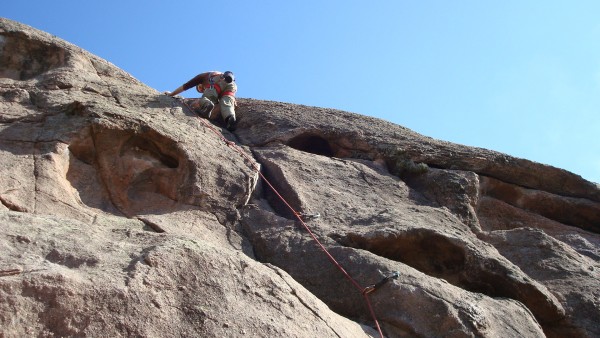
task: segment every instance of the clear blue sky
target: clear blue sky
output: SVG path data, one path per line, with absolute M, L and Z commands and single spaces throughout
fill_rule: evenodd
M 209 70 L 233 70 L 236 74 L 240 97 L 279 101 L 339 109 L 382 118 L 437 139 L 490 149 L 566 169 L 597 183 L 600 179 L 600 1 L 457 0 L 421 1 L 404 0 L 340 1 L 258 1 L 239 0 L 219 1 L 123 1 L 42 0 L 38 1 L 5 1 L 0 8 L 0 16 L 24 23 L 62 38 L 106 59 L 158 91 L 172 90 L 198 73 Z M 191 90 L 183 95 L 191 97 L 196 94 Z

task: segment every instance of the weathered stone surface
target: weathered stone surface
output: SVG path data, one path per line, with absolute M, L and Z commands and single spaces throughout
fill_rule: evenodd
M 255 154 L 280 192 L 303 212 L 320 214 L 321 218 L 314 223 L 313 230 L 323 237 L 332 238 L 338 242 L 338 246 L 367 250 L 381 257 L 410 266 L 432 277 L 441 278 L 461 288 L 493 297 L 504 297 L 518 300 L 527 305 L 540 321 L 549 323 L 563 317 L 563 310 L 556 299 L 545 288 L 529 278 L 487 244 L 479 240 L 469 228 L 446 210 L 423 205 L 424 198 L 397 178 L 380 169 L 359 162 L 303 153 L 294 149 L 277 147 L 255 150 Z M 258 249 L 253 228 L 253 216 L 244 219 L 249 236 L 255 245 L 258 258 L 282 267 L 305 285 L 309 285 L 311 280 L 324 281 L 325 275 L 306 279 L 312 269 L 296 271 L 302 264 L 294 259 L 293 252 L 302 252 L 303 243 L 296 250 L 292 242 L 286 243 L 291 255 L 283 258 L 280 253 L 282 249 L 277 241 L 287 241 L 287 236 L 260 238 L 263 245 L 273 245 L 275 249 Z M 329 304 L 351 290 L 340 293 L 341 287 L 333 286 L 322 294 L 317 290 L 310 289 L 322 299 L 333 298 Z M 308 258 L 304 254 L 300 260 L 309 266 L 325 263 L 320 255 L 313 257 L 314 262 L 307 262 Z M 350 308 L 356 308 L 357 304 L 342 304 L 334 308 L 338 313 Z M 383 308 L 384 313 L 394 309 Z M 332 285 L 337 284 L 335 277 Z M 409 322 L 402 326 L 411 326 Z
M 536 337 L 543 336 L 542 329 L 530 313 L 521 303 L 507 299 L 497 299 L 457 287 L 441 278 L 430 276 L 410 266 L 368 251 L 339 244 L 330 238 L 322 237 L 323 241 L 330 252 L 358 282 L 368 285 L 376 283 L 383 277 L 394 271 L 400 272 L 400 277 L 384 286 L 381 290 L 374 293 L 371 299 L 375 312 L 390 336 L 422 336 L 429 337 L 445 335 L 458 337 L 475 336 L 513 336 Z M 249 207 L 244 213 L 245 230 L 252 239 L 257 257 L 281 267 L 338 313 L 368 322 L 368 311 L 361 296 L 326 259 L 311 239 L 293 222 L 264 211 Z
M 479 200 L 479 175 L 469 171 L 451 170 L 430 168 L 427 172 L 420 174 L 407 175 L 406 180 L 407 184 L 416 190 L 421 192 L 425 197 L 438 205 L 445 206 L 464 223 L 468 225 L 474 232 L 478 232 L 480 228 L 476 211 Z
M 598 288 L 600 257 L 600 187 L 566 171 L 488 150 L 437 141 L 386 121 L 335 110 L 239 98 L 239 124 L 235 134 L 193 115 L 180 101 L 160 94 L 104 60 L 48 34 L 5 19 L 0 19 L 0 249 L 0 336 L 231 336 L 360 337 L 377 335 L 362 289 L 397 271 L 400 276 L 367 296 L 386 336 L 393 337 L 600 337 L 600 306 Z M 336 268 L 293 214 L 299 211 L 314 234 L 348 274 L 348 278 Z M 289 207 L 259 177 L 256 167 L 285 198 Z M 233 148 L 222 136 L 240 146 Z
M 505 202 L 509 204 L 559 222 L 569 225 L 580 227 L 595 233 L 600 233 L 600 203 L 596 203 L 583 198 L 566 197 L 542 191 L 525 188 L 510 184 L 488 177 L 482 177 L 480 187 L 483 194 Z
M 365 337 L 370 330 L 333 313 L 320 301 L 278 268 L 259 263 L 238 251 L 200 239 L 170 234 L 160 234 L 145 230 L 142 222 L 107 216 L 102 225 L 91 225 L 69 219 L 12 212 L 0 213 L 2 258 L 0 292 L 0 319 L 2 335 L 6 337 L 39 336 L 174 336 L 322 336 Z
M 517 229 L 493 232 L 486 236 L 486 240 L 498 248 L 499 252 L 516 264 L 531 277 L 544 283 L 552 293 L 558 296 L 566 308 L 570 318 L 566 320 L 570 324 L 560 323 L 555 324 L 557 334 L 561 331 L 563 336 L 595 336 L 598 332 L 598 323 L 600 323 L 600 314 L 597 310 L 600 305 L 600 290 L 597 285 L 600 278 L 600 265 L 597 261 L 578 253 L 567 244 L 552 237 L 541 230 L 530 228 Z M 575 313 L 587 313 L 583 316 L 574 316 Z M 537 258 L 532 260 L 531 256 Z
M 478 210 L 478 218 L 483 229 L 487 232 L 525 228 L 531 228 L 540 229 L 554 238 L 566 243 L 576 251 L 597 261 L 600 259 L 600 237 L 598 234 L 572 227 L 551 220 L 539 215 L 510 205 L 505 202 L 484 195 L 479 201 Z
M 242 108 L 247 117 L 239 125 L 244 127 L 236 133 L 242 142 L 254 145 L 263 145 L 272 142 L 280 142 L 288 144 L 298 138 L 305 138 L 324 145 L 336 157 L 366 158 L 377 161 L 385 160 L 392 171 L 399 171 L 398 164 L 403 164 L 407 160 L 417 163 L 425 163 L 431 167 L 458 170 L 470 171 L 521 186 L 566 196 L 586 198 L 600 203 L 600 190 L 599 186 L 565 170 L 480 148 L 469 147 L 433 139 L 416 133 L 406 128 L 382 120 L 331 109 L 303 106 L 290 106 L 284 103 L 257 101 L 252 100 L 243 103 Z

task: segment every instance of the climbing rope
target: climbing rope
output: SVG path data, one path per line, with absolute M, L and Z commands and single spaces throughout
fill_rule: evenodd
M 233 142 L 226 139 L 221 132 L 216 129 L 211 123 L 197 115 L 195 112 L 185 101 L 181 101 L 201 122 L 204 126 L 213 132 L 227 145 L 240 154 L 259 175 L 268 186 L 294 215 L 303 227 L 308 233 L 336 268 L 341 271 L 344 275 L 362 295 L 381 338 L 384 338 L 381 328 L 377 319 L 368 295 L 390 280 L 398 277 L 398 272 L 394 273 L 392 276 L 384 278 L 380 283 L 366 287 L 362 287 L 342 266 L 329 252 L 302 218 L 302 214 L 297 212 L 277 190 L 263 174 L 253 158 L 247 155 L 242 148 L 238 146 Z

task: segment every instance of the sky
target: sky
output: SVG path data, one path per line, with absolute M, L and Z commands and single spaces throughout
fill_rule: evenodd
M 319 0 L 286 1 L 256 0 L 203 1 L 107 0 L 40 0 L 36 1 L 5 1 L 0 10 L 0 16 L 40 29 L 81 47 L 119 67 L 147 85 L 160 91 L 171 91 L 199 73 L 212 70 L 233 70 L 238 86 L 238 97 L 285 102 L 337 109 L 384 119 L 436 139 L 489 149 L 565 169 L 594 182 L 600 182 L 600 44 L 600 1 L 455 0 L 391 0 L 387 1 Z M 193 97 L 199 94 L 190 89 L 182 96 Z

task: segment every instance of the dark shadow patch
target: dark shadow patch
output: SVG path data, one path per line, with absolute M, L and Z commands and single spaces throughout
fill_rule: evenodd
M 496 199 L 519 209 L 544 217 L 548 219 L 585 230 L 596 234 L 600 234 L 600 203 L 595 202 L 587 199 L 562 196 L 538 190 L 528 188 L 505 182 L 491 177 L 480 175 L 480 191 L 481 195 Z
M 404 180 L 409 177 L 417 175 L 422 175 L 428 171 L 429 167 L 426 163 L 418 162 L 413 161 L 410 155 L 402 150 L 396 149 L 387 152 L 383 154 L 385 161 L 390 173 Z
M 144 223 L 145 225 L 143 229 L 147 231 L 153 231 L 159 233 L 164 233 L 165 231 L 160 225 L 147 219 L 142 217 L 138 217 L 138 219 Z
M 27 35 L 21 32 L 0 35 L 3 39 L 4 43 L 0 45 L 5 52 L 0 53 L 0 77 L 23 81 L 32 79 L 53 69 L 64 65 L 67 54 L 65 50 L 54 45 L 46 44 L 40 41 L 30 39 Z
M 379 236 L 367 236 L 356 234 L 349 234 L 344 238 L 335 239 L 343 245 L 369 251 L 377 255 L 406 264 L 430 276 L 443 279 L 452 284 L 468 291 L 482 293 L 491 297 L 503 297 L 519 299 L 518 286 L 511 282 L 508 277 L 509 271 L 494 260 L 487 260 L 483 262 L 475 262 L 473 257 L 469 255 L 463 246 L 440 234 L 424 229 L 418 229 L 405 232 L 392 234 L 386 233 Z
M 445 279 L 454 284 L 458 284 L 460 279 L 459 274 L 465 269 L 466 255 L 464 249 L 450 241 L 450 240 L 439 234 L 418 230 L 392 236 L 384 236 L 368 238 L 355 234 L 349 234 L 345 239 L 341 241 L 344 245 L 369 251 L 383 257 L 406 264 L 428 275 Z
M 12 211 L 22 212 L 26 212 L 28 211 L 24 208 L 5 199 L 0 196 L 0 202 L 3 206 Z
M 290 147 L 302 151 L 318 155 L 330 157 L 334 157 L 336 153 L 329 141 L 322 137 L 318 135 L 312 134 L 302 134 L 291 139 L 286 143 Z
M 264 177 L 273 185 L 273 188 L 268 185 L 264 185 L 262 189 L 262 197 L 267 201 L 274 212 L 279 216 L 292 220 L 296 220 L 296 217 L 293 211 L 288 206 L 288 204 L 297 211 L 299 209 L 300 201 L 293 191 L 293 188 L 281 186 L 277 180 L 273 179 L 272 170 L 263 164 L 263 168 L 262 169 Z M 286 202 L 281 199 L 280 196 L 284 198 Z M 272 189 L 275 188 L 277 192 Z M 275 168 L 276 171 L 278 168 Z
M 515 271 L 498 260 L 493 258 L 479 256 L 476 252 L 469 250 L 466 244 L 457 239 L 447 237 L 428 229 L 413 229 L 403 232 L 393 232 L 387 231 L 379 233 L 359 234 L 349 234 L 345 236 L 331 236 L 340 244 L 349 247 L 366 250 L 380 256 L 406 264 L 428 275 L 439 278 L 467 291 L 484 294 L 493 298 L 507 298 L 519 301 L 529 308 L 539 322 L 547 329 L 563 318 L 565 314 L 535 284 L 528 280 L 515 275 Z
M 66 104 L 63 109 L 63 110 L 67 116 L 84 116 L 87 110 L 87 106 L 79 101 L 74 101 L 69 104 Z
M 71 154 L 77 159 L 88 165 L 93 165 L 96 161 L 96 152 L 93 138 L 91 134 L 91 128 L 88 128 L 85 132 L 86 136 L 75 140 L 68 147 Z
M 76 257 L 70 253 L 66 253 L 58 251 L 57 249 L 53 249 L 48 255 L 46 255 L 45 259 L 53 263 L 59 264 L 71 268 L 78 268 L 85 264 L 85 265 L 90 266 L 96 266 L 99 262 L 98 258 L 92 257 Z

